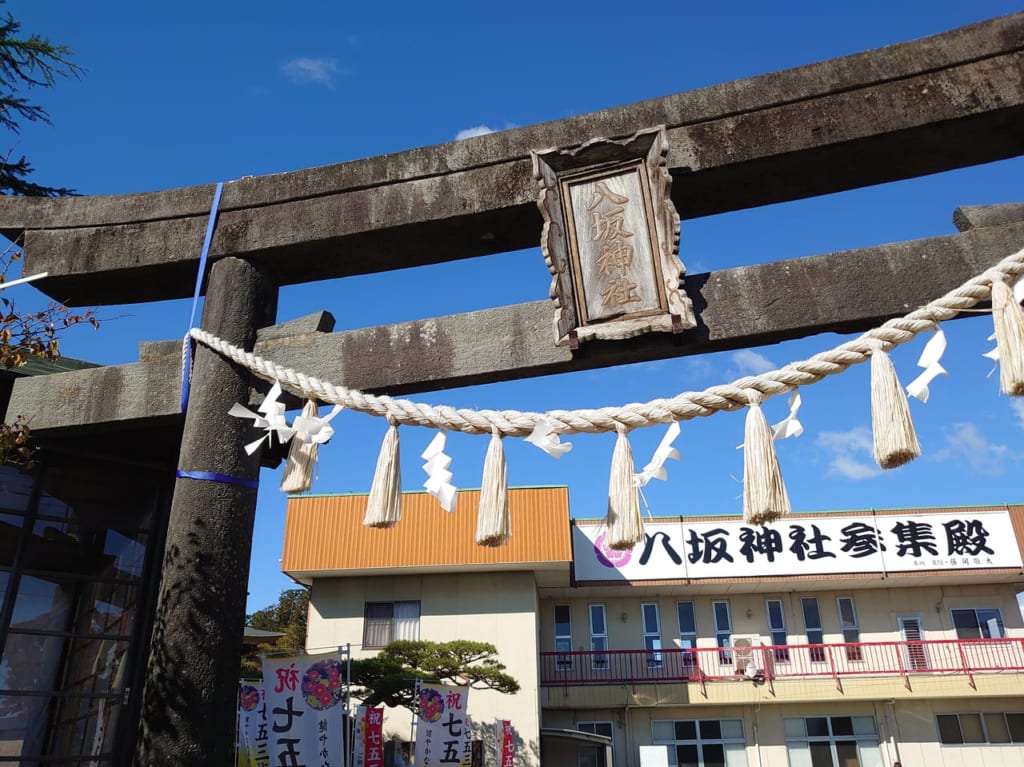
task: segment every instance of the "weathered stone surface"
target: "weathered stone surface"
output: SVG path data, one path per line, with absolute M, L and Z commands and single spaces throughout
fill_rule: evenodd
M 227 183 L 212 249 L 213 256 L 235 254 L 258 258 L 282 284 L 391 269 L 529 247 L 539 242 L 541 220 L 535 206 L 528 150 L 575 144 L 597 136 L 621 137 L 661 123 L 668 126 L 674 201 L 682 216 L 691 217 L 814 195 L 1009 157 L 1024 152 L 1024 12 L 888 48 L 546 124 L 365 160 Z M 186 294 L 191 288 L 212 194 L 211 186 L 127 196 L 47 200 L 0 200 L 0 229 L 12 234 L 25 228 L 28 268 L 54 274 L 39 286 L 59 299 L 79 303 L 143 301 Z
M 226 482 L 179 478 L 176 482 L 169 520 L 143 702 L 136 764 L 147 767 L 175 764 L 228 764 L 233 756 L 237 686 L 257 489 Z M 248 395 L 250 375 L 203 346 L 197 350 L 178 467 L 188 471 L 212 472 L 241 481 L 255 482 L 259 476 L 259 453 L 250 457 L 237 447 L 252 438 L 251 423 L 227 415 L 232 403 Z M 239 259 L 227 258 L 212 266 L 208 299 L 204 308 L 203 327 L 244 348 L 252 348 L 258 327 L 272 323 L 276 307 L 276 287 L 258 268 Z
M 553 344 L 551 334 L 552 302 L 546 301 L 337 333 L 302 333 L 258 342 L 255 352 L 280 364 L 333 383 L 363 390 L 399 394 L 768 344 L 827 331 L 862 331 L 940 296 L 1024 245 L 1024 208 L 1012 222 L 982 227 L 966 233 L 687 276 L 685 284 L 698 316 L 698 327 L 685 333 L 681 343 L 668 334 L 653 334 L 625 342 L 594 342 L 575 354 Z M 142 363 L 16 380 L 9 412 L 33 414 L 33 429 L 41 432 L 149 417 L 178 418 L 179 376 L 177 356 Z
M 1005 204 L 974 206 L 961 206 L 954 211 L 953 220 L 954 225 L 961 231 L 968 231 L 975 228 L 1000 225 L 1017 221 L 1024 220 L 1024 203 Z

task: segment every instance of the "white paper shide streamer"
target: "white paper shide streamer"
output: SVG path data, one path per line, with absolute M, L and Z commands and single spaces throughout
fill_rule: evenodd
M 436 434 L 427 447 L 420 455 L 425 462 L 422 468 L 429 478 L 422 484 L 427 493 L 436 499 L 444 510 L 450 513 L 454 512 L 457 493 L 457 489 L 451 482 L 453 475 L 449 468 L 453 458 L 445 454 L 446 432 L 442 430 Z
M 572 449 L 572 443 L 561 443 L 559 434 L 555 431 L 552 422 L 548 419 L 541 416 L 537 421 L 531 434 L 524 439 L 556 459 Z
M 679 435 L 681 430 L 679 422 L 673 422 L 669 427 L 655 451 L 651 459 L 640 472 L 634 476 L 634 484 L 638 487 L 645 487 L 651 479 L 658 479 L 663 481 L 667 480 L 667 471 L 664 467 L 664 463 L 667 459 L 680 460 L 681 456 L 678 450 L 672 447 L 672 444 Z
M 772 439 L 776 441 L 783 439 L 799 437 L 803 434 L 804 429 L 801 423 L 797 418 L 798 413 L 802 404 L 802 400 L 799 389 L 794 389 L 789 396 L 788 400 L 789 414 L 782 420 L 775 424 L 771 427 Z
M 229 411 L 229 415 L 236 417 L 253 419 L 253 426 L 259 429 L 264 429 L 266 433 L 258 439 L 244 446 L 247 455 L 253 455 L 265 441 L 270 446 L 275 436 L 282 445 L 288 442 L 294 434 L 294 429 L 288 425 L 285 415 L 285 404 L 279 401 L 282 391 L 280 384 L 275 382 L 264 399 L 255 412 L 238 403 L 234 404 Z
M 294 430 L 280 487 L 281 491 L 289 493 L 304 493 L 310 489 L 318 457 L 318 446 L 325 443 L 335 434 L 330 422 L 344 407 L 336 404 L 326 416 L 320 418 L 317 401 L 310 399 L 305 403 L 301 415 L 296 417 L 291 425 Z
M 947 371 L 941 366 L 940 361 L 947 347 L 946 337 L 941 327 L 936 326 L 934 333 L 925 346 L 916 365 L 925 370 L 906 387 L 907 394 L 926 404 L 930 396 L 929 385 L 938 375 L 948 375 Z

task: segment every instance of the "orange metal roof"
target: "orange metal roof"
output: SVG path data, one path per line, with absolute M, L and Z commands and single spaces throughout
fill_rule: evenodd
M 362 526 L 368 495 L 297 496 L 288 499 L 282 570 L 292 575 L 338 571 L 474 565 L 501 565 L 530 570 L 530 564 L 546 567 L 573 560 L 567 487 L 510 488 L 511 537 L 505 545 L 494 548 L 479 546 L 474 541 L 480 490 L 459 490 L 455 513 L 447 514 L 433 497 L 423 492 L 403 493 L 402 521 L 390 529 L 378 529 Z

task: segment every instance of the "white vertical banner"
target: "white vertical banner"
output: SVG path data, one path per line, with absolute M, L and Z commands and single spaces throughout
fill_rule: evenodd
M 237 762 L 238 767 L 269 767 L 268 739 L 268 730 L 266 716 L 266 705 L 263 685 L 242 680 L 239 691 Z
M 270 765 L 289 767 L 336 767 L 344 763 L 343 745 L 344 709 L 344 660 L 340 655 L 333 655 L 264 658 L 263 668 L 269 741 Z
M 416 767 L 431 767 L 461 765 L 467 748 L 466 741 L 471 741 L 471 729 L 466 710 L 469 688 L 465 686 L 448 686 L 437 684 L 421 683 L 419 687 L 415 759 Z
M 465 718 L 465 736 L 463 744 L 463 749 L 460 767 L 472 767 L 473 740 L 472 735 L 473 730 L 471 717 L 467 715 Z
M 357 707 L 354 721 L 353 734 L 353 760 L 352 758 L 353 767 L 363 767 L 364 763 L 365 749 L 365 720 L 367 707 L 362 705 Z

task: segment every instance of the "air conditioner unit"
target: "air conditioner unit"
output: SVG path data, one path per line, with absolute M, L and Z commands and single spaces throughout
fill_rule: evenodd
M 761 665 L 763 653 L 754 649 L 762 646 L 761 637 L 754 635 L 748 636 L 733 636 L 732 640 L 733 656 L 734 665 L 737 672 L 746 674 L 752 666 L 759 673 L 764 674 Z

